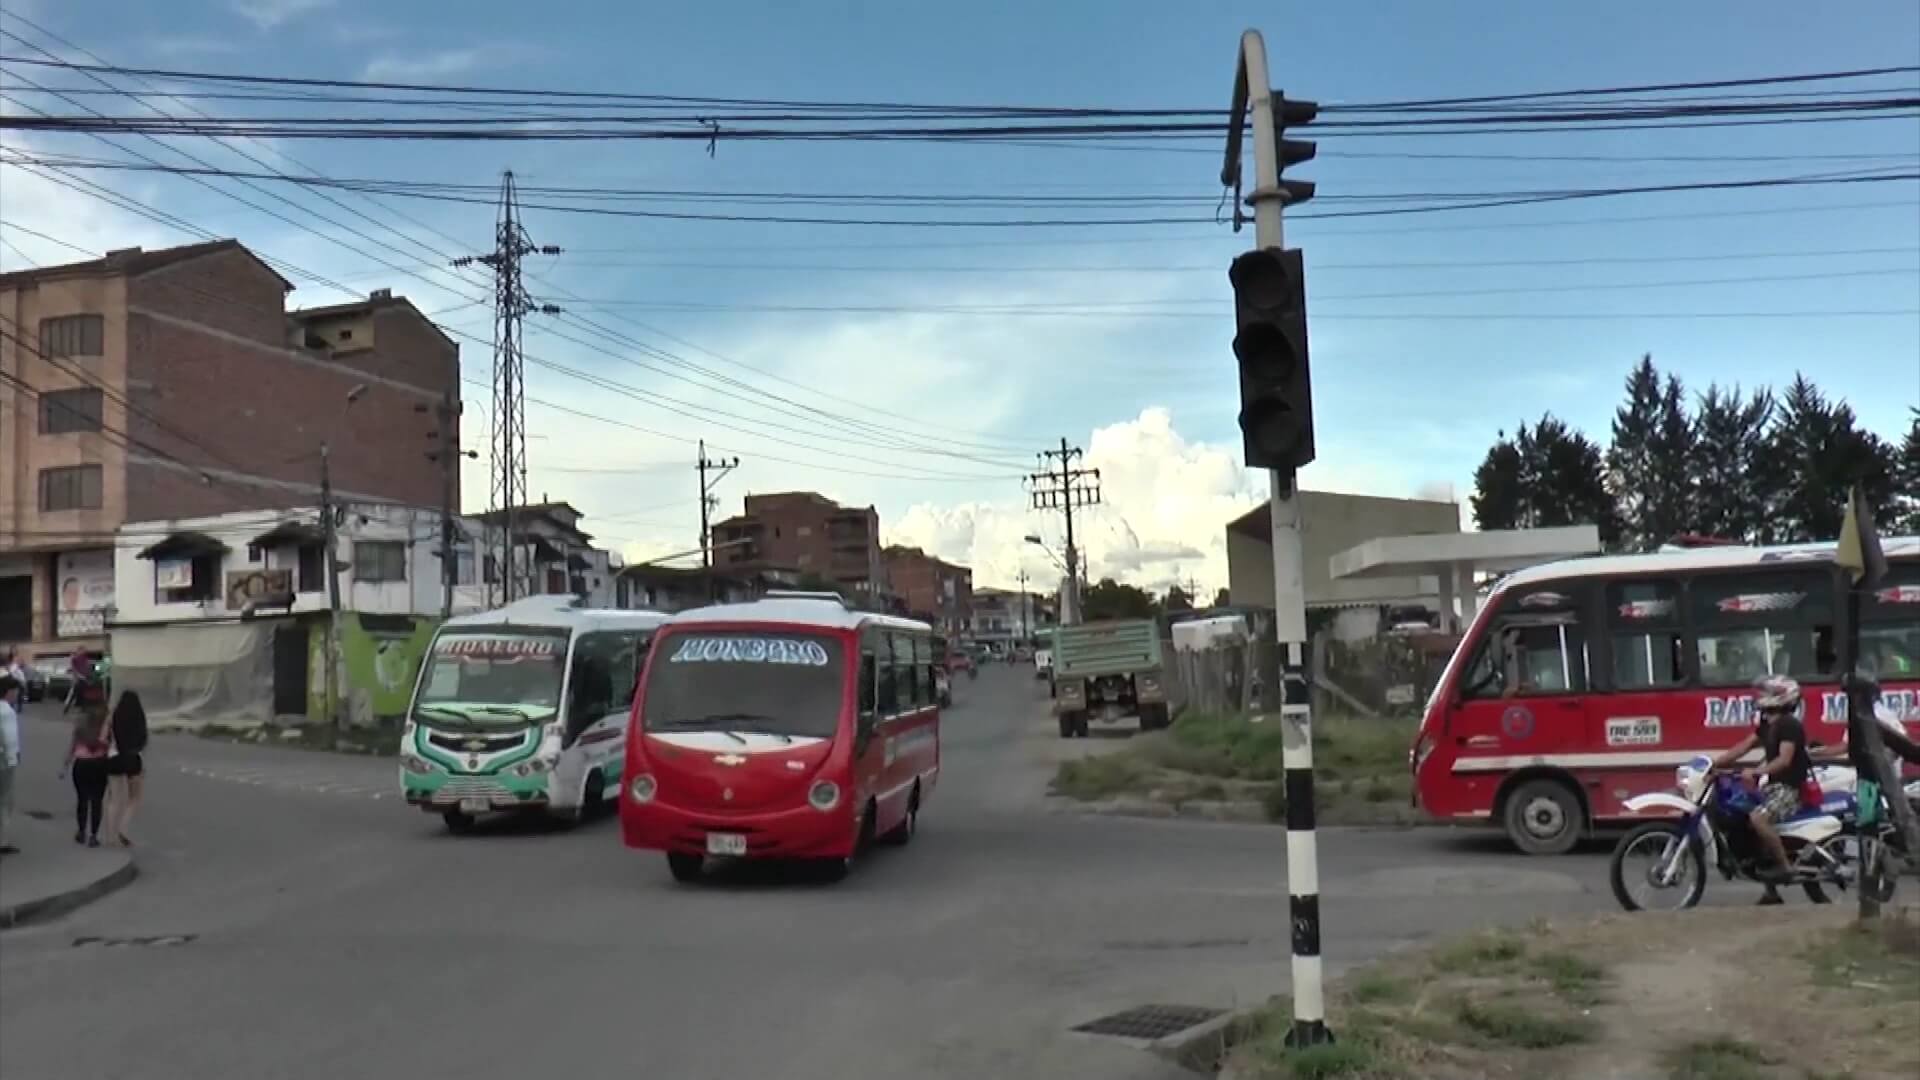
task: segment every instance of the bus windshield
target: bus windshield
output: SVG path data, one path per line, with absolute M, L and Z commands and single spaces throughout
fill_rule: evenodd
M 509 722 L 543 720 L 552 716 L 559 706 L 568 636 L 566 630 L 533 630 L 497 627 L 444 631 L 435 641 L 415 704 L 415 719 L 429 722 L 449 719 L 474 722 Z
M 836 732 L 843 697 L 843 645 L 838 639 L 801 633 L 692 631 L 662 641 L 648 670 L 642 719 L 645 729 L 652 732 L 724 731 L 794 737 L 831 738 Z

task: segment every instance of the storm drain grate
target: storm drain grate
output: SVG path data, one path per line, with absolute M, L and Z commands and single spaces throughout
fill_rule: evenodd
M 1177 1005 L 1146 1005 L 1101 1017 L 1072 1028 L 1077 1032 L 1152 1041 L 1178 1033 L 1223 1015 L 1225 1010 L 1213 1008 Z
M 187 944 L 196 939 L 197 935 L 186 934 L 182 935 L 163 935 L 132 937 L 111 937 L 91 936 L 78 937 L 72 940 L 73 947 L 121 948 L 136 947 L 169 947 Z

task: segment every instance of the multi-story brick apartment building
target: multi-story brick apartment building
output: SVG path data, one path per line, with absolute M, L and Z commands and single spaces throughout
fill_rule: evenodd
M 968 633 L 972 628 L 973 603 L 972 572 L 970 568 L 945 562 L 917 547 L 888 546 L 883 553 L 888 585 L 901 599 L 910 615 L 931 621 L 939 630 L 951 635 Z
M 803 577 L 818 577 L 858 596 L 878 599 L 885 590 L 877 511 L 872 507 L 848 508 L 811 491 L 746 496 L 742 514 L 717 523 L 710 528 L 714 562 L 717 567 L 739 571 L 790 570 Z
M 449 479 L 425 454 L 442 407 L 458 418 L 459 348 L 408 301 L 382 290 L 357 303 L 288 311 L 289 283 L 238 241 L 222 240 L 156 251 L 120 250 L 89 261 L 0 274 L 0 643 L 25 643 L 37 655 L 103 645 L 104 618 L 113 610 L 114 537 L 125 523 L 315 504 L 319 492 L 320 446 L 329 445 L 332 482 L 338 498 L 441 507 Z M 459 500 L 457 472 L 451 479 L 454 506 Z

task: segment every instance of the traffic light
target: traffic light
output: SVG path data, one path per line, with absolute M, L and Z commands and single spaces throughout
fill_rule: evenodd
M 1247 466 L 1291 471 L 1315 460 L 1303 259 L 1299 249 L 1261 248 L 1236 257 L 1228 273 L 1235 295 L 1237 332 L 1232 345 L 1239 364 L 1241 399 L 1240 422 Z
M 1286 137 L 1288 128 L 1307 125 L 1317 118 L 1318 106 L 1315 102 L 1288 99 L 1282 94 L 1275 94 L 1273 102 L 1280 186 L 1284 207 L 1293 207 L 1310 200 L 1315 194 L 1315 184 L 1310 181 L 1288 180 L 1284 174 L 1288 167 L 1312 160 L 1317 152 L 1317 144 L 1311 141 L 1291 140 Z

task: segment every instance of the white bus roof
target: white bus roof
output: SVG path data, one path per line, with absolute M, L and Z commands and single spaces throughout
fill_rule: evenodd
M 1749 566 L 1790 565 L 1802 562 L 1831 562 L 1837 548 L 1834 542 L 1775 546 L 1718 546 L 1670 550 L 1641 554 L 1602 556 L 1556 561 L 1514 572 L 1499 582 L 1496 591 L 1547 581 L 1606 576 L 1675 573 Z M 1920 537 L 1895 537 L 1882 539 L 1882 551 L 1889 559 L 1920 557 Z
M 794 596 L 774 596 L 748 602 L 713 605 L 682 611 L 670 617 L 670 624 L 727 622 L 751 624 L 788 624 L 817 626 L 834 629 L 853 630 L 869 625 L 908 631 L 930 632 L 933 628 L 927 623 L 884 614 L 854 610 L 830 599 Z
M 513 625 L 575 630 L 636 629 L 650 630 L 666 622 L 669 617 L 666 613 L 643 610 L 581 608 L 573 597 L 555 594 L 526 597 L 494 610 L 452 617 L 442 624 L 442 629 Z

